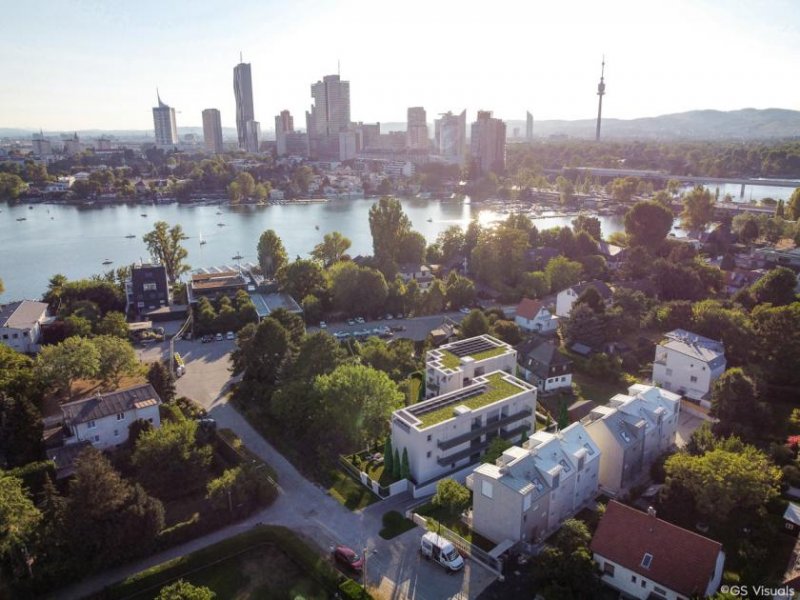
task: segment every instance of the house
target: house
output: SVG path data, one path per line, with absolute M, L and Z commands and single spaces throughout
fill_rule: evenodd
M 612 500 L 608 504 L 595 532 L 590 546 L 595 562 L 600 566 L 602 582 L 628 597 L 646 599 L 686 600 L 697 597 L 707 597 L 716 593 L 722 578 L 725 556 L 720 543 L 657 518 L 654 509 L 645 513 Z
M 473 490 L 472 525 L 476 532 L 496 543 L 527 541 L 536 542 L 543 539 L 595 498 L 598 490 L 599 467 L 601 452 L 580 423 L 575 423 L 555 434 L 539 430 L 522 445 L 508 448 L 495 463 L 479 465 L 467 478 L 467 485 Z
M 78 400 L 66 403 L 61 406 L 65 429 L 64 446 L 88 441 L 97 448 L 103 450 L 113 448 L 128 441 L 129 427 L 134 421 L 141 419 L 149 422 L 155 427 L 160 427 L 159 406 L 163 403 L 151 384 L 142 384 L 108 393 L 98 394 Z
M 434 276 L 431 269 L 428 265 L 411 263 L 405 263 L 398 266 L 398 274 L 406 284 L 412 280 L 416 280 L 420 290 L 426 290 L 434 280 Z
M 131 266 L 130 276 L 125 283 L 127 307 L 126 312 L 133 320 L 138 321 L 146 319 L 148 313 L 170 305 L 172 301 L 172 294 L 167 276 L 166 269 L 163 265 L 145 264 L 135 264 Z
M 471 384 L 472 378 L 495 371 L 514 372 L 517 353 L 510 345 L 488 335 L 484 335 L 449 343 L 426 353 L 426 397 L 429 398 L 454 391 Z
M 420 487 L 445 476 L 463 477 L 467 475 L 466 469 L 478 462 L 496 436 L 515 442 L 525 438 L 535 427 L 536 389 L 506 372 L 494 370 L 484 375 L 476 375 L 466 384 L 455 390 L 395 411 L 391 419 L 391 445 L 402 455 L 407 452 L 411 479 Z
M 540 392 L 548 392 L 563 388 L 571 388 L 572 380 L 572 361 L 559 350 L 558 344 L 550 340 L 535 337 L 532 339 L 524 342 L 517 347 L 518 366 L 520 373 L 525 380 L 536 385 Z
M 800 533 L 800 505 L 790 502 L 789 503 L 783 515 L 784 527 L 784 532 L 797 538 Z
M 556 302 L 556 315 L 560 317 L 564 317 L 568 316 L 575 302 L 581 294 L 589 287 L 594 287 L 606 303 L 609 304 L 612 298 L 613 293 L 613 289 L 604 282 L 597 280 L 591 280 L 593 281 L 583 282 L 560 291 L 557 295 Z
M 558 324 L 558 319 L 542 301 L 527 298 L 523 298 L 517 307 L 516 311 L 515 322 L 521 329 L 529 332 L 548 333 L 556 331 Z
M 658 457 L 674 445 L 677 432 L 680 412 L 680 399 L 678 395 L 653 386 L 634 384 L 628 390 L 628 394 L 617 394 L 605 405 L 596 406 L 589 414 L 581 420 L 588 433 L 600 449 L 603 456 L 600 467 L 600 487 L 607 495 L 616 496 L 633 485 L 649 473 L 649 468 Z
M 706 408 L 710 408 L 710 394 L 714 381 L 724 373 L 726 366 L 726 361 L 722 342 L 707 338 L 682 329 L 677 329 L 665 334 L 664 339 L 656 346 L 652 375 L 652 380 L 654 384 L 696 401 Z
M 199 270 L 192 274 L 187 286 L 187 293 L 190 303 L 193 304 L 203 297 L 213 300 L 225 295 L 233 298 L 239 290 L 246 290 L 249 281 L 241 271 L 233 268 L 224 267 L 222 268 L 212 268 Z
M 604 241 L 600 241 L 598 244 L 598 254 L 604 257 L 608 266 L 613 269 L 619 268 L 624 260 L 625 256 L 625 248 Z
M 48 303 L 26 300 L 22 300 L 0 306 L 0 342 L 21 353 L 32 353 L 38 351 L 38 344 L 41 334 L 41 326 L 48 321 L 47 311 Z

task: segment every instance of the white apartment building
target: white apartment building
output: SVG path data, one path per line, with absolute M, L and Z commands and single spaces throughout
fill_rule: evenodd
M 668 450 L 675 442 L 680 412 L 680 396 L 657 387 L 635 384 L 628 389 L 628 395 L 620 394 L 614 396 L 606 406 L 598 406 L 581 421 L 592 439 L 600 449 L 602 456 L 599 479 L 600 485 L 604 492 L 610 495 L 616 495 L 631 486 L 644 475 L 657 457 Z
M 473 491 L 472 520 L 473 530 L 498 544 L 504 541 L 539 541 L 557 529 L 564 520 L 571 517 L 585 505 L 596 497 L 598 489 L 601 450 L 580 423 L 574 423 L 556 434 L 540 431 L 532 435 L 521 447 L 515 446 L 505 451 L 495 464 L 481 464 L 467 477 L 467 484 Z
M 0 342 L 21 353 L 32 353 L 38 351 L 38 344 L 41 334 L 41 325 L 48 320 L 47 314 L 48 304 L 42 302 L 23 300 L 0 306 Z
M 437 349 L 428 351 L 426 355 L 426 398 L 430 398 L 457 390 L 469 385 L 474 378 L 495 371 L 503 371 L 514 374 L 517 353 L 512 346 L 488 335 L 483 335 L 446 344 Z
M 112 448 L 126 442 L 129 436 L 129 427 L 134 421 L 141 419 L 149 422 L 155 427 L 160 427 L 159 407 L 163 402 L 150 384 L 143 384 L 109 393 L 97 395 L 63 404 L 62 409 L 65 427 L 69 433 L 65 435 L 64 446 L 88 441 L 97 448 L 103 450 Z
M 723 343 L 680 329 L 668 332 L 656 348 L 651 381 L 656 385 L 696 401 L 706 408 L 711 406 L 710 397 L 713 384 L 726 370 L 726 362 Z
M 391 443 L 401 456 L 407 451 L 411 478 L 419 487 L 448 475 L 452 475 L 479 461 L 494 438 L 499 436 L 510 441 L 518 442 L 534 429 L 537 391 L 534 387 L 503 371 L 495 370 L 485 375 L 471 377 L 469 383 L 457 389 L 394 412 L 391 421 Z

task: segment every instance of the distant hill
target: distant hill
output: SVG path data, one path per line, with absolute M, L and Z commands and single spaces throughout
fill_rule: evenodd
M 602 119 L 602 137 L 607 138 L 672 139 L 760 139 L 800 137 L 800 111 L 781 109 L 748 109 L 732 111 L 700 110 L 631 120 Z M 552 135 L 564 135 L 577 138 L 593 138 L 595 134 L 596 119 L 575 120 L 577 121 L 547 120 L 534 122 L 534 135 L 538 138 L 546 138 Z M 514 128 L 519 128 L 520 135 L 524 137 L 525 121 L 511 120 L 507 122 L 508 134 L 512 135 Z
M 604 118 L 602 125 L 603 138 L 670 139 L 693 139 L 698 140 L 731 139 L 745 140 L 787 138 L 800 138 L 800 111 L 784 109 L 756 109 L 749 108 L 731 111 L 701 110 L 628 120 Z M 575 138 L 594 138 L 596 123 L 594 119 L 578 120 L 534 120 L 534 136 L 539 139 L 563 135 Z M 152 141 L 154 136 L 152 130 L 78 130 L 78 136 L 88 141 L 103 135 L 128 140 Z M 0 128 L 0 138 L 29 138 L 34 131 L 16 128 Z M 520 136 L 524 136 L 526 123 L 522 120 L 506 120 L 507 131 L 510 138 L 515 128 L 519 129 Z M 381 126 L 381 132 L 404 131 L 407 125 L 403 122 L 383 122 Z M 179 136 L 193 134 L 202 137 L 202 127 L 178 127 Z M 223 126 L 223 138 L 236 139 L 236 129 Z M 71 135 L 73 131 L 44 131 L 45 135 L 54 139 L 62 134 Z M 264 139 L 274 139 L 274 131 L 265 128 L 262 132 Z M 433 138 L 433 123 L 429 123 L 429 133 Z

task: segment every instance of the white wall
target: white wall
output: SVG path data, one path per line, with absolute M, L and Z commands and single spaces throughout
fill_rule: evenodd
M 160 426 L 158 404 L 140 409 L 125 411 L 123 419 L 118 420 L 117 415 L 110 415 L 94 421 L 94 427 L 90 427 L 90 423 L 81 423 L 72 429 L 73 435 L 65 440 L 66 444 L 75 443 L 86 440 L 91 442 L 98 449 L 105 449 L 112 448 L 127 441 L 129 436 L 129 426 L 138 419 L 149 420 L 156 428 Z
M 556 315 L 560 317 L 564 317 L 568 316 L 575 301 L 577 300 L 578 296 L 571 287 L 562 291 L 557 294 L 556 303 Z
M 21 353 L 30 353 L 34 352 L 38 349 L 37 345 L 40 335 L 40 324 L 36 321 L 30 330 L 26 330 L 13 328 L 4 327 L 0 328 L 0 342 Z
M 661 362 L 653 362 L 653 384 L 695 400 L 699 400 L 710 391 L 713 383 L 725 371 L 725 364 L 712 371 L 706 363 L 698 359 L 662 346 L 656 346 L 656 361 L 662 357 L 666 358 L 666 365 Z M 711 404 L 704 400 L 700 403 L 708 407 Z M 696 380 L 692 381 L 693 376 Z
M 603 582 L 627 594 L 632 597 L 646 600 L 652 592 L 659 593 L 669 600 L 677 600 L 684 597 L 671 590 L 648 579 L 642 577 L 638 574 L 612 561 L 608 561 L 600 555 L 595 553 L 593 558 L 598 565 L 602 574 L 601 578 Z M 604 573 L 604 565 L 607 563 L 614 566 L 614 576 Z

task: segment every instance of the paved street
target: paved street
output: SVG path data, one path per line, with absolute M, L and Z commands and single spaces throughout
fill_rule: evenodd
M 335 322 L 327 323 L 327 329 L 330 333 L 343 332 L 353 333 L 358 331 L 369 330 L 384 326 L 395 327 L 405 327 L 404 331 L 394 333 L 395 338 L 407 338 L 417 341 L 423 341 L 431 331 L 440 326 L 446 318 L 460 323 L 465 315 L 457 311 L 437 315 L 417 317 L 406 319 L 377 320 L 367 321 L 363 324 L 349 325 L 345 322 Z M 319 327 L 308 327 L 309 332 L 318 331 Z
M 221 427 L 234 430 L 249 448 L 274 467 L 277 472 L 282 493 L 274 504 L 244 521 L 135 563 L 102 573 L 59 592 L 53 597 L 66 599 L 81 598 L 134 573 L 246 531 L 258 522 L 283 525 L 303 534 L 324 552 L 329 552 L 336 543 L 343 543 L 358 549 L 369 548 L 367 583 L 380 597 L 396 599 L 405 598 L 432 600 L 443 598 L 474 598 L 494 580 L 493 574 L 468 560 L 463 573 L 449 575 L 442 569 L 420 558 L 418 547 L 421 531 L 417 528 L 387 542 L 377 535 L 382 526 L 381 519 L 384 512 L 394 509 L 402 512 L 412 499 L 405 496 L 374 504 L 359 512 L 351 512 L 329 496 L 326 491 L 302 476 L 292 465 L 252 428 L 246 420 L 228 403 L 223 391 L 231 381 L 228 353 L 235 342 L 229 341 L 206 343 L 182 340 L 175 343 L 175 350 L 185 358 L 187 373 L 177 381 L 177 393 L 190 397 L 205 407 Z M 142 360 L 151 361 L 169 353 L 167 343 L 138 350 Z M 426 317 L 420 329 L 436 318 L 435 327 L 441 322 L 441 317 Z M 403 320 L 408 324 L 418 320 Z

